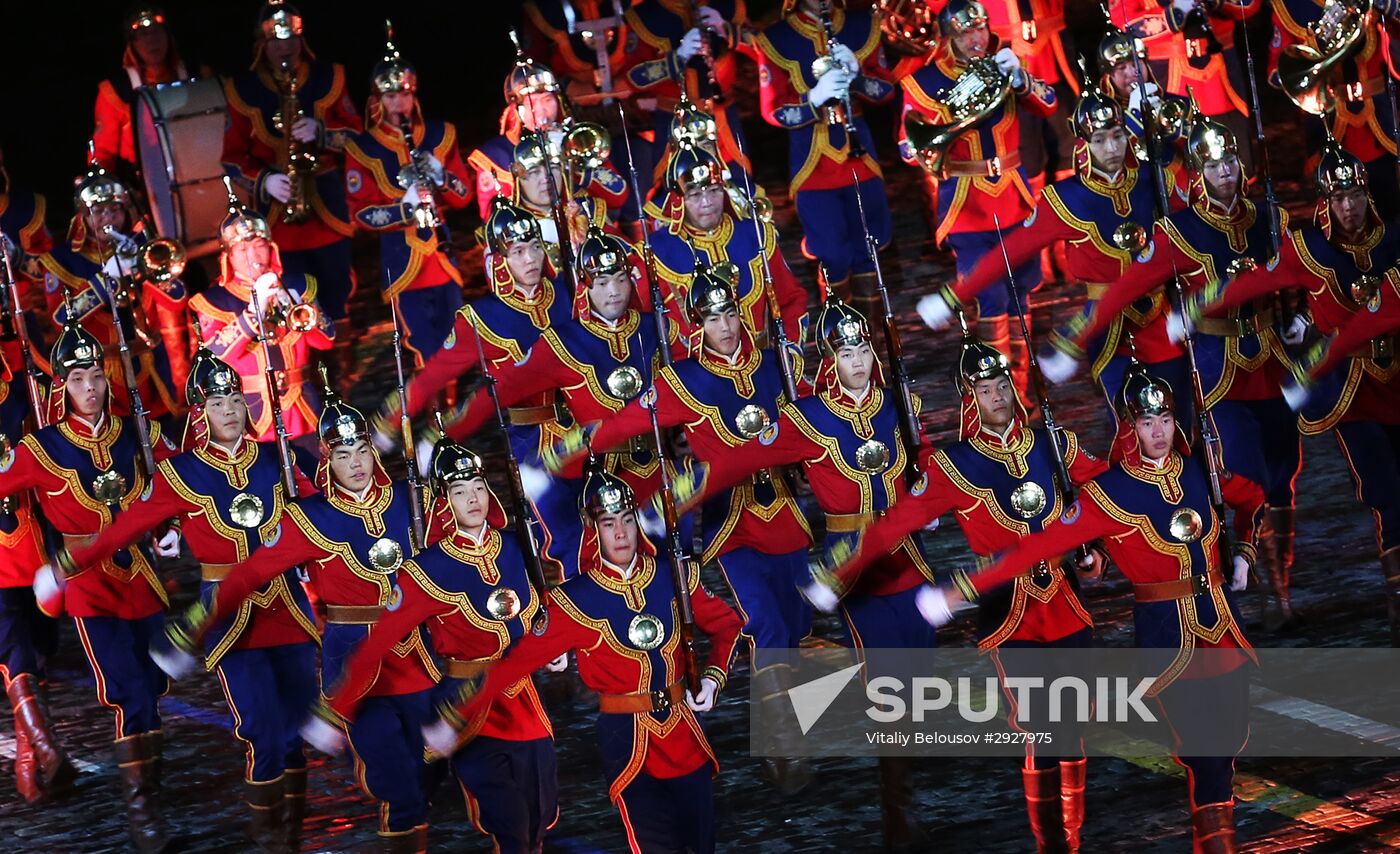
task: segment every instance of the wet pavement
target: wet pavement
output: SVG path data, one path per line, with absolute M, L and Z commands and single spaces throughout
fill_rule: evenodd
M 811 787 L 795 797 L 781 798 L 762 782 L 747 751 L 747 664 L 742 659 L 718 708 L 705 719 L 722 767 L 716 794 L 720 851 L 861 852 L 881 850 L 879 801 L 874 759 L 822 760 Z M 1330 436 L 1305 441 L 1306 464 L 1299 479 L 1298 536 L 1294 599 L 1307 621 L 1289 636 L 1253 635 L 1262 646 L 1384 646 L 1387 642 L 1383 593 L 1370 514 L 1354 499 L 1344 463 Z M 1253 851 L 1383 851 L 1400 845 L 1400 760 L 1245 760 L 1238 762 L 1236 821 L 1244 848 Z M 13 731 L 7 715 L 0 719 L 0 750 L 7 779 L 0 780 L 0 837 L 10 851 L 101 852 L 126 850 L 125 827 L 111 751 L 112 714 L 96 706 L 90 675 L 72 630 L 65 626 L 64 646 L 52 668 L 50 689 L 59 738 L 83 767 L 76 794 L 64 802 L 41 807 L 24 806 L 7 778 Z M 179 683 L 163 701 L 166 739 L 165 808 L 177 838 L 176 852 L 244 851 L 242 790 L 243 750 L 235 744 L 217 679 L 205 674 Z M 933 248 L 921 201 L 920 176 L 885 157 L 896 234 L 883 259 L 917 391 L 924 399 L 925 424 L 939 443 L 955 434 L 956 400 L 948 381 L 957 336 L 926 331 L 912 309 L 917 298 L 952 276 L 951 258 Z M 970 759 L 921 761 L 915 771 L 915 813 L 933 838 L 928 850 L 995 852 L 1031 851 L 1015 761 Z M 1102 759 L 1090 764 L 1084 851 L 1186 851 L 1190 844 L 1184 778 L 1171 763 Z M 562 815 L 545 848 L 555 852 L 622 852 L 627 845 L 598 770 L 590 699 L 570 675 L 542 680 L 558 740 Z M 347 760 L 315 756 L 311 768 L 306 851 L 373 851 L 376 810 L 355 786 Z M 357 317 L 364 318 L 352 401 L 369 410 L 392 385 L 387 315 L 374 290 L 374 245 L 362 243 Z M 1111 572 L 1108 580 L 1085 591 L 1101 645 L 1131 644 L 1131 594 L 1121 575 Z M 1097 452 L 1108 450 L 1102 401 L 1083 376 L 1056 393 L 1056 415 Z M 430 814 L 434 850 L 489 850 L 473 829 L 455 785 L 440 785 Z M 815 296 L 813 265 L 800 258 L 792 206 L 782 191 L 782 162 L 769 159 L 757 176 L 774 197 L 786 255 Z M 1067 318 L 1084 297 L 1080 288 L 1049 284 L 1035 296 L 1038 333 Z M 940 573 L 969 562 L 964 539 L 949 519 L 925 540 L 932 564 Z M 1291 126 L 1270 129 L 1282 151 L 1272 152 L 1279 175 L 1290 174 L 1289 139 L 1297 139 Z M 750 121 L 752 148 L 777 152 L 786 146 L 778 132 Z M 945 645 L 970 646 L 971 621 L 964 618 L 939 636 Z M 819 633 L 838 638 L 840 629 L 829 617 L 818 622 Z M 1283 198 L 1297 201 L 1296 187 L 1280 180 Z M 1253 593 L 1244 598 L 1247 616 L 1259 611 Z M 727 595 L 721 580 L 706 574 L 714 589 Z M 480 449 L 500 453 L 494 436 Z M 476 254 L 464 252 L 464 269 L 471 269 Z M 192 576 L 180 579 L 186 592 L 193 588 Z

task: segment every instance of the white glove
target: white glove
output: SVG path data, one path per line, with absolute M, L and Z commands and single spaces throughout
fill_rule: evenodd
M 57 614 L 61 612 L 66 581 L 65 577 L 50 564 L 46 563 L 37 570 L 32 585 L 37 603 L 41 610 L 48 614 Z
M 1142 101 L 1145 93 L 1151 109 L 1155 112 L 1160 108 L 1161 98 L 1159 94 L 1159 87 L 1152 82 L 1145 85 L 1134 85 L 1129 96 L 1128 109 L 1133 112 L 1140 112 Z
M 854 53 L 849 47 L 842 43 L 836 42 L 831 47 L 831 56 L 852 76 L 858 75 L 859 71 L 859 62 Z
M 1286 376 L 1281 385 L 1281 393 L 1292 411 L 1298 411 L 1305 405 L 1310 396 L 1310 389 L 1300 384 L 1291 376 Z
M 532 501 L 536 501 L 544 495 L 552 485 L 552 479 L 546 470 L 523 463 L 519 466 L 521 475 L 522 485 L 526 494 Z
M 451 756 L 455 751 L 458 739 L 458 732 L 447 722 L 439 717 L 433 723 L 426 725 L 421 728 L 422 737 L 425 745 L 432 756 L 445 758 Z
M 814 580 L 799 588 L 802 594 L 814 608 L 824 613 L 833 613 L 836 609 L 839 600 L 834 591 L 819 581 Z
M 1059 385 L 1064 383 L 1074 376 L 1078 367 L 1078 361 L 1070 355 L 1058 350 L 1053 350 L 1040 358 L 1039 363 L 1043 376 L 1054 385 Z
M 429 176 L 436 186 L 441 186 L 444 184 L 445 176 L 444 168 L 442 162 L 434 155 L 428 152 L 426 160 Z
M 276 297 L 281 290 L 281 282 L 276 273 L 269 271 L 264 273 L 254 282 L 253 293 L 256 311 L 262 314 L 266 314 L 270 301 Z
M 558 673 L 566 671 L 569 665 L 569 657 L 567 651 L 547 664 L 545 668 L 547 672 Z
M 412 208 L 417 206 L 421 199 L 418 189 L 415 183 L 406 190 L 401 199 L 402 203 Z
M 1172 0 L 1172 7 L 1179 12 L 1184 15 L 1192 11 L 1196 5 L 1196 0 Z
M 380 430 L 376 430 L 372 437 L 372 442 L 375 448 L 382 454 L 386 454 L 394 451 L 397 447 L 395 436 L 390 432 Z
M 931 294 L 921 298 L 916 306 L 918 313 L 928 327 L 934 330 L 940 331 L 947 328 L 951 323 L 953 312 L 946 299 L 940 294 Z
M 819 79 L 807 95 L 808 103 L 815 108 L 819 108 L 831 100 L 843 97 L 846 93 L 852 80 L 851 76 L 842 68 L 838 67 L 828 72 Z
M 1249 562 L 1243 555 L 1234 555 L 1232 565 L 1232 574 L 1229 586 L 1230 590 L 1236 592 L 1244 590 L 1248 584 L 1249 574 Z
M 102 267 L 104 273 L 115 278 L 120 278 L 131 275 L 136 269 L 136 257 L 117 254 L 107 260 Z
M 1302 344 L 1310 327 L 1309 319 L 1303 314 L 1299 313 L 1294 315 L 1282 338 L 1283 343 L 1296 346 Z
M 309 143 L 315 140 L 320 132 L 321 124 L 318 119 L 308 116 L 302 116 L 295 121 L 292 127 L 292 138 L 301 143 Z
M 181 650 L 167 645 L 162 648 L 151 646 L 148 651 L 151 658 L 170 679 L 177 681 L 189 675 L 199 669 L 199 662 L 195 657 Z
M 710 6 L 702 6 L 698 8 L 699 25 L 707 28 L 727 37 L 729 25 L 718 10 Z
M 1003 47 L 995 54 L 993 58 L 999 70 L 1010 78 L 1014 87 L 1020 87 L 1024 82 L 1024 75 L 1021 61 L 1010 47 Z
M 700 52 L 702 35 L 701 31 L 697 28 L 692 28 L 683 37 L 675 52 L 683 65 L 687 63 Z
M 333 756 L 339 755 L 344 750 L 346 738 L 342 729 L 317 715 L 312 715 L 300 729 L 300 735 L 305 742 L 321 752 Z
M 425 438 L 416 440 L 415 455 L 421 476 L 427 477 L 431 471 L 432 456 L 434 449 L 434 443 Z
M 937 517 L 923 526 L 922 530 L 928 532 L 934 532 L 939 528 L 941 519 Z
M 266 195 L 277 202 L 284 203 L 291 197 L 291 180 L 286 174 L 276 173 L 267 177 L 263 183 L 263 190 Z
M 1168 313 L 1166 320 L 1166 329 L 1169 339 L 1174 343 L 1181 343 L 1190 333 L 1190 329 L 1183 315 L 1175 309 L 1171 309 Z
M 178 557 L 180 553 L 180 530 L 172 528 L 159 538 L 156 545 L 155 552 L 159 557 L 168 558 Z
M 954 618 L 943 591 L 934 585 L 925 585 L 917 592 L 915 603 L 918 610 L 925 620 L 932 626 L 936 628 L 946 625 Z
M 708 712 L 714 708 L 718 689 L 718 682 L 708 677 L 704 677 L 701 681 L 700 689 L 697 695 L 687 690 L 686 695 L 686 702 L 692 711 L 699 712 Z

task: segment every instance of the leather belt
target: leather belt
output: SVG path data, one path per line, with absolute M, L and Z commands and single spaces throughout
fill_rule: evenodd
M 1256 309 L 1252 315 L 1246 317 L 1230 318 L 1203 318 L 1195 322 L 1196 329 L 1203 334 L 1225 337 L 1240 337 L 1256 334 L 1262 329 L 1272 326 L 1274 319 L 1273 308 Z
M 885 514 L 881 513 L 825 514 L 825 529 L 827 533 L 857 533 Z
M 383 605 L 326 605 L 326 623 L 333 624 L 368 625 L 376 622 L 384 610 Z
M 1223 577 L 1219 569 L 1213 569 L 1208 573 L 1196 574 L 1189 578 L 1162 582 L 1134 584 L 1134 592 L 1137 603 L 1145 603 L 1183 599 L 1208 592 L 1211 588 L 1223 586 Z
M 661 690 L 628 694 L 600 694 L 599 699 L 599 712 L 613 714 L 640 713 L 663 711 L 681 702 L 684 694 L 684 684 L 678 681 Z
M 307 372 L 305 366 L 300 366 L 287 370 L 274 370 L 274 375 L 279 395 L 284 394 L 292 387 L 301 385 L 307 380 Z M 267 390 L 266 375 L 265 371 L 259 371 L 255 374 L 242 375 L 240 378 L 242 390 L 245 394 L 265 394 Z
M 480 675 L 489 667 L 494 659 L 486 658 L 466 660 L 448 658 L 444 658 L 444 675 L 451 678 L 467 679 Z
M 1372 339 L 1367 347 L 1360 348 L 1348 356 L 1353 359 L 1366 359 L 1379 360 L 1393 358 L 1395 353 L 1395 335 L 1384 335 Z
M 201 565 L 201 577 L 204 582 L 219 582 L 225 579 L 237 564 L 219 564 L 205 563 Z
M 558 413 L 554 404 L 540 406 L 524 407 L 514 407 L 507 409 L 507 416 L 512 426 L 532 426 L 558 421 Z
M 1021 158 L 1019 152 L 1011 152 L 1004 156 L 1000 156 L 979 160 L 951 160 L 945 162 L 943 172 L 946 177 L 996 177 L 1018 168 L 1021 164 Z

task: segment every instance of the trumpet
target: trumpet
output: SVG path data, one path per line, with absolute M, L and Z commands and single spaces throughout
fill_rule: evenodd
M 981 57 L 970 62 L 966 70 L 951 87 L 938 95 L 937 99 L 949 110 L 951 121 L 941 124 L 926 121 L 913 112 L 906 115 L 904 121 L 905 136 L 916 151 L 924 168 L 937 179 L 943 177 L 944 163 L 950 148 L 959 137 L 990 114 L 1009 97 L 1011 90 L 1010 78 L 1002 72 L 991 57 Z
M 320 313 L 316 306 L 310 303 L 285 301 L 279 298 L 272 301 L 267 311 L 266 325 L 281 330 L 284 334 L 288 332 L 305 333 L 314 329 L 320 324 Z
M 573 124 L 564 135 L 560 147 L 560 152 L 570 167 L 585 170 L 596 169 L 606 161 L 611 152 L 611 141 L 606 129 L 599 124 L 588 122 L 579 122 Z
M 184 247 L 177 241 L 171 238 L 159 237 L 142 246 L 138 254 L 138 268 L 141 278 L 147 281 L 160 283 L 169 281 L 180 276 L 186 267 L 187 257 Z

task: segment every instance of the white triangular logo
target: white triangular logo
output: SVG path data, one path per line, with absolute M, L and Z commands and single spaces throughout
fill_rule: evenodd
M 834 701 L 863 665 L 858 663 L 789 689 L 788 693 L 801 729 L 802 734 L 806 735 Z

